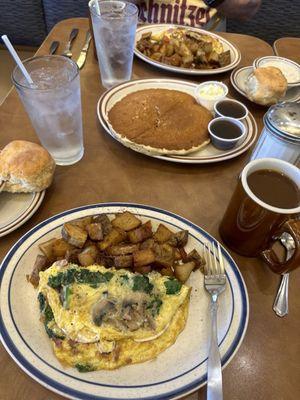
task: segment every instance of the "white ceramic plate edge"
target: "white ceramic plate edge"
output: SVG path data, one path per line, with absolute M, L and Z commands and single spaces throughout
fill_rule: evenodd
M 20 227 L 31 218 L 38 209 L 40 206 L 44 198 L 46 190 L 44 190 L 44 191 L 36 193 L 32 200 L 33 207 L 29 206 L 27 210 L 25 211 L 25 215 L 24 217 L 24 213 L 20 216 L 14 221 L 13 221 L 8 225 L 3 228 L 5 229 L 0 231 L 0 237 L 6 236 L 8 234 L 12 232 Z M 38 195 L 38 201 L 36 198 Z

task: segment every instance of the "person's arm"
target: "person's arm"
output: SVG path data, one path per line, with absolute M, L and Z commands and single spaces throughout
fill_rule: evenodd
M 217 8 L 218 11 L 227 17 L 236 19 L 245 20 L 252 18 L 258 10 L 261 4 L 261 0 L 203 0 L 207 5 L 213 8 Z

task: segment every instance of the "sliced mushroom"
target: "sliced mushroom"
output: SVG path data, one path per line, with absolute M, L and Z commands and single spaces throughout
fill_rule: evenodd
M 114 302 L 105 298 L 102 298 L 102 299 L 95 303 L 92 309 L 92 318 L 95 325 L 100 326 L 101 326 L 102 323 L 104 318 L 113 313 L 116 311 L 116 307 Z
M 143 307 L 142 303 L 130 303 L 124 302 L 122 308 L 121 315 L 124 325 L 131 331 L 137 330 L 138 329 L 142 326 L 143 326 L 145 319 L 145 307 Z

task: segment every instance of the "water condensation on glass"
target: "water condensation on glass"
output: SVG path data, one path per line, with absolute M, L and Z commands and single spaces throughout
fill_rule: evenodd
M 119 1 L 108 1 L 99 3 L 101 14 L 100 16 L 91 13 L 94 35 L 99 63 L 102 84 L 107 88 L 129 80 L 131 76 L 135 38 L 137 19 L 137 13 L 132 14 L 136 9 L 134 5 Z M 94 12 L 96 12 L 94 4 L 92 4 Z
M 19 95 L 42 144 L 50 153 L 58 165 L 66 165 L 71 164 L 79 160 L 83 156 L 82 119 L 80 83 L 79 73 L 74 77 L 74 69 L 62 68 L 62 64 L 58 69 L 46 65 L 29 72 L 36 88 L 32 89 L 22 87 L 18 87 Z M 22 78 L 18 81 L 22 85 L 26 85 Z

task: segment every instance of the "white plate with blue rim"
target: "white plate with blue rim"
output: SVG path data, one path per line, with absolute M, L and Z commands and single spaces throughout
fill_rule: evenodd
M 199 270 L 192 273 L 187 283 L 192 289 L 188 320 L 185 328 L 174 344 L 152 361 L 128 366 L 112 371 L 98 371 L 81 373 L 74 369 L 63 367 L 53 354 L 50 342 L 39 320 L 39 310 L 36 291 L 26 280 L 26 274 L 30 273 L 38 251 L 38 244 L 54 237 L 60 237 L 61 228 L 64 223 L 77 218 L 104 213 L 111 215 L 127 210 L 135 214 L 144 221 L 151 219 L 154 229 L 162 222 L 174 231 L 184 229 L 189 230 L 189 240 L 187 250 L 201 248 L 204 241 L 217 242 L 214 238 L 197 225 L 179 216 L 164 210 L 144 205 L 121 203 L 108 203 L 85 206 L 63 212 L 48 219 L 36 226 L 23 236 L 10 250 L 3 261 L 0 270 L 1 292 L 1 306 L 0 329 L 2 343 L 15 362 L 30 376 L 45 387 L 70 399 L 91 400 L 110 400 L 114 399 L 129 400 L 139 399 L 152 400 L 179 398 L 205 385 L 207 378 L 207 360 L 210 332 L 210 299 L 203 286 L 203 276 Z M 223 368 L 227 366 L 235 355 L 243 340 L 247 327 L 249 312 L 249 307 L 247 290 L 239 269 L 226 250 L 222 246 L 222 253 L 224 260 L 227 278 L 226 290 L 219 299 L 218 326 L 218 338 Z

